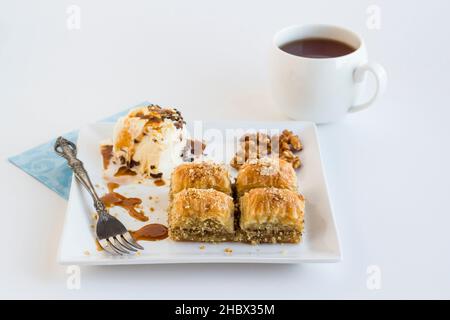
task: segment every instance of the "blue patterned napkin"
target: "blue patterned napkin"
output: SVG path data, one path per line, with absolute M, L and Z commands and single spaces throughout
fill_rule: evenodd
M 55 153 L 53 148 L 56 138 L 48 142 L 28 150 L 18 155 L 9 158 L 8 160 L 15 165 L 42 183 L 65 199 L 68 200 L 72 176 L 72 171 L 67 165 L 66 160 L 62 158 Z M 126 114 L 131 108 L 125 110 L 100 121 L 101 122 L 114 122 L 120 117 Z M 67 139 L 75 143 L 76 143 L 78 136 L 78 130 L 62 135 Z M 136 107 L 144 106 L 149 104 L 147 101 L 135 106 Z

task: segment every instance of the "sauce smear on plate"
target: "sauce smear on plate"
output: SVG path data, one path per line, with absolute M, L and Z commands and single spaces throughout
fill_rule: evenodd
M 148 224 L 139 229 L 135 231 L 130 231 L 130 233 L 135 240 L 138 241 L 138 240 L 153 241 L 166 239 L 168 236 L 168 228 L 165 226 L 161 224 L 153 223 L 155 224 Z
M 141 211 L 138 211 L 137 208 L 142 202 L 142 200 L 138 198 L 129 198 L 122 195 L 113 191 L 120 186 L 116 183 L 109 183 L 107 184 L 109 192 L 101 197 L 101 201 L 102 200 L 106 207 L 110 208 L 116 206 L 122 207 L 128 212 L 130 216 L 140 221 L 148 221 L 149 218 Z

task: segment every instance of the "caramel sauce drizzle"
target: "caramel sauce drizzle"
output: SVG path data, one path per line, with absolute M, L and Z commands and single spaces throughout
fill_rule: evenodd
M 142 200 L 138 198 L 129 198 L 122 195 L 113 191 L 120 185 L 116 183 L 108 183 L 107 185 L 109 192 L 101 197 L 101 199 L 107 208 L 112 208 L 110 207 L 118 206 L 124 208 L 128 212 L 130 216 L 138 220 L 143 222 L 148 221 L 149 218 L 141 211 L 138 211 L 137 208 L 142 202 Z
M 166 239 L 168 236 L 168 228 L 165 226 L 161 224 L 154 223 L 152 224 L 148 224 L 135 231 L 130 231 L 130 233 L 135 240 L 137 241 L 141 240 L 146 241 L 154 241 Z
M 112 158 L 113 158 L 113 146 L 111 145 L 102 145 L 100 148 L 101 153 L 103 162 L 103 168 L 106 170 L 108 168 Z M 132 170 L 127 166 L 121 166 L 114 175 L 115 177 L 128 176 L 134 176 L 138 174 Z
M 115 177 L 126 176 L 135 176 L 137 173 L 133 171 L 129 168 L 125 166 L 123 166 L 118 169 L 118 170 L 114 175 Z
M 102 145 L 101 148 L 101 152 L 103 160 L 103 168 L 106 170 L 108 167 L 113 156 L 113 146 L 111 145 Z
M 160 187 L 165 185 L 166 184 L 164 180 L 162 179 L 157 179 L 159 180 L 155 180 L 154 183 L 156 186 Z
M 168 228 L 161 224 L 154 223 L 152 224 L 148 224 L 135 231 L 129 231 L 134 240 L 139 241 L 155 241 L 162 240 L 168 238 Z M 97 251 L 102 251 L 104 250 L 97 239 L 95 241 Z

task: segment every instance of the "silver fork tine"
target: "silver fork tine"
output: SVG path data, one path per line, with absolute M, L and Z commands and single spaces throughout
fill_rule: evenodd
M 129 244 L 128 244 L 126 240 L 124 239 L 119 235 L 113 238 L 116 240 L 117 244 L 118 243 L 123 247 L 133 252 L 137 252 L 137 249 L 136 249 Z
M 122 236 L 127 243 L 138 249 L 143 250 L 144 250 L 144 247 L 143 247 L 134 240 L 134 239 L 129 232 L 125 232 L 127 233 L 122 234 Z
M 113 237 L 112 238 L 112 242 L 115 246 L 117 248 L 120 250 L 121 250 L 127 254 L 130 254 L 130 252 L 115 236 Z
M 109 243 L 105 240 L 107 239 L 101 239 L 103 240 L 98 239 L 98 241 L 102 248 L 110 254 L 114 255 L 117 254 L 114 250 L 112 250 L 108 244 Z
M 105 248 L 109 248 L 107 250 L 108 252 L 112 252 L 113 255 L 120 255 L 118 256 L 124 255 L 114 247 L 112 246 L 108 243 Z
M 114 239 L 114 237 L 113 239 L 112 237 L 108 239 L 108 243 L 111 247 L 112 248 L 116 250 L 114 251 L 117 251 L 123 254 L 128 254 L 129 252 L 123 249 L 117 245 Z

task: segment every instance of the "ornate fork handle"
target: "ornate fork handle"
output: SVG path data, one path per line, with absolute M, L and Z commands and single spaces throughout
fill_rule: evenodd
M 62 137 L 58 137 L 55 143 L 54 148 L 55 152 L 59 155 L 67 160 L 69 166 L 73 171 L 75 176 L 80 183 L 85 187 L 92 197 L 96 211 L 100 214 L 108 214 L 108 213 L 104 204 L 98 196 L 92 183 L 87 172 L 84 167 L 83 162 L 76 157 L 77 153 L 76 145 L 72 142 Z

